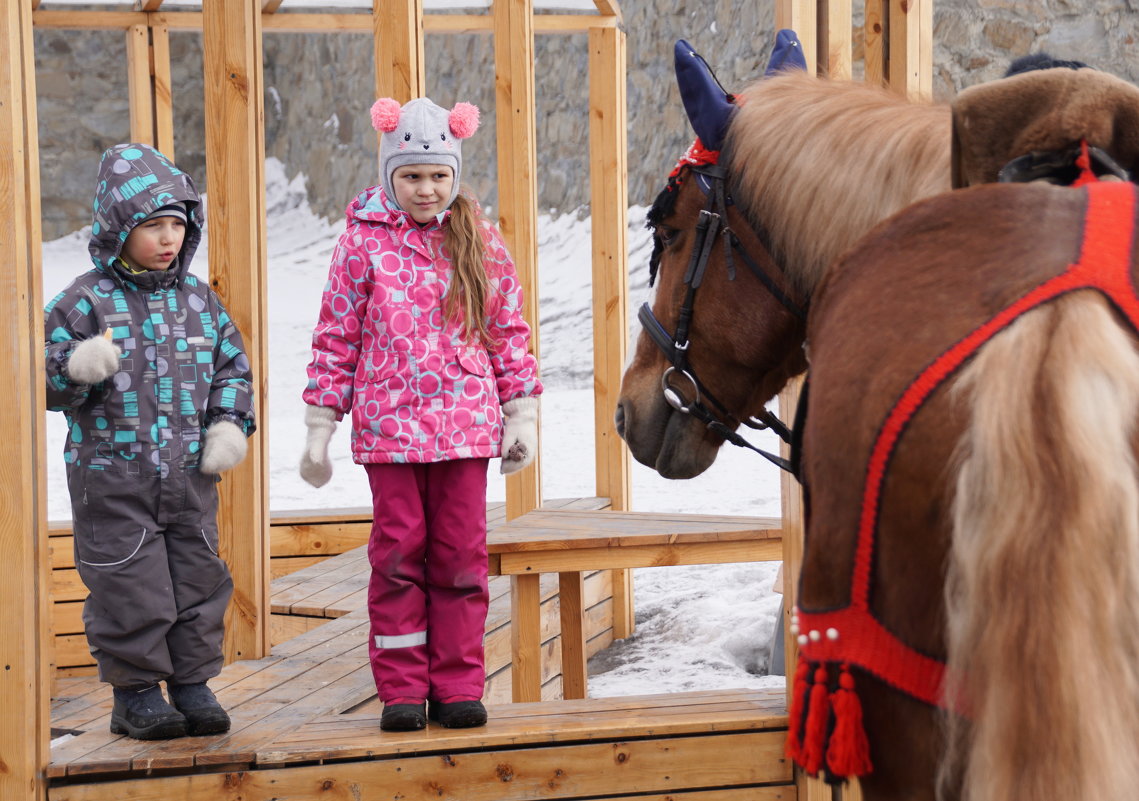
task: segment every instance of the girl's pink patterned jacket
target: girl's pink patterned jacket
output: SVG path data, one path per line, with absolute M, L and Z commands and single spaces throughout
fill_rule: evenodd
M 356 463 L 421 463 L 463 458 L 498 457 L 501 451 L 502 419 L 500 404 L 517 397 L 541 394 L 536 361 L 528 349 L 530 329 L 521 314 L 522 290 L 511 259 L 498 231 L 488 223 L 485 227 L 489 289 L 485 313 L 494 342 L 488 347 L 462 340 L 460 324 L 443 319 L 442 301 L 452 274 L 451 262 L 442 253 L 443 228 L 450 213 L 421 228 L 376 186 L 359 194 L 347 209 L 347 228 L 336 244 L 313 338 L 313 354 L 303 398 L 307 404 L 335 408 L 339 416 L 352 412 L 352 453 Z

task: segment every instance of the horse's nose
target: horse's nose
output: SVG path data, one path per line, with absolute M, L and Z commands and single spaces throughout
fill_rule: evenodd
M 616 430 L 619 436 L 624 440 L 625 434 L 625 413 L 622 403 L 618 403 L 615 411 L 614 420 Z

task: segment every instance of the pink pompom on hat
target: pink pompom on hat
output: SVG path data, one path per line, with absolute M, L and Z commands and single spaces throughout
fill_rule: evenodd
M 439 164 L 449 166 L 453 169 L 453 183 L 448 206 L 454 201 L 459 189 L 462 163 L 461 140 L 474 134 L 479 124 L 479 109 L 470 103 L 459 102 L 449 112 L 426 98 L 417 98 L 401 106 L 393 98 L 380 98 L 371 107 L 372 126 L 380 133 L 380 176 L 383 189 L 391 202 L 398 204 L 391 179 L 396 168 L 411 164 Z

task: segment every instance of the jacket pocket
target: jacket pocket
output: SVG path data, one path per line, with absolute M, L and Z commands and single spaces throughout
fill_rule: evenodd
M 457 429 L 481 428 L 494 424 L 498 405 L 491 362 L 484 348 L 467 348 L 458 352 L 457 359 L 459 370 L 453 386 L 453 400 L 449 405 L 450 424 Z
M 359 383 L 372 383 L 385 381 L 401 371 L 401 365 L 406 371 L 407 359 L 406 354 L 396 351 L 370 351 L 365 353 L 357 370 L 356 376 Z

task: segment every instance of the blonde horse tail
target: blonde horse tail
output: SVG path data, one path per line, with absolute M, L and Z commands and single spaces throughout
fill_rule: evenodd
M 959 447 L 960 466 L 953 503 L 953 535 L 947 592 L 949 659 L 947 697 L 964 715 L 950 715 L 948 756 L 941 777 L 942 788 L 966 801 L 1067 800 L 1130 801 L 1139 793 L 1139 527 L 1139 481 L 1135 453 L 1139 412 L 1139 359 L 1133 339 L 1098 293 L 1082 290 L 1035 309 L 991 340 L 963 372 L 954 390 L 971 414 Z

